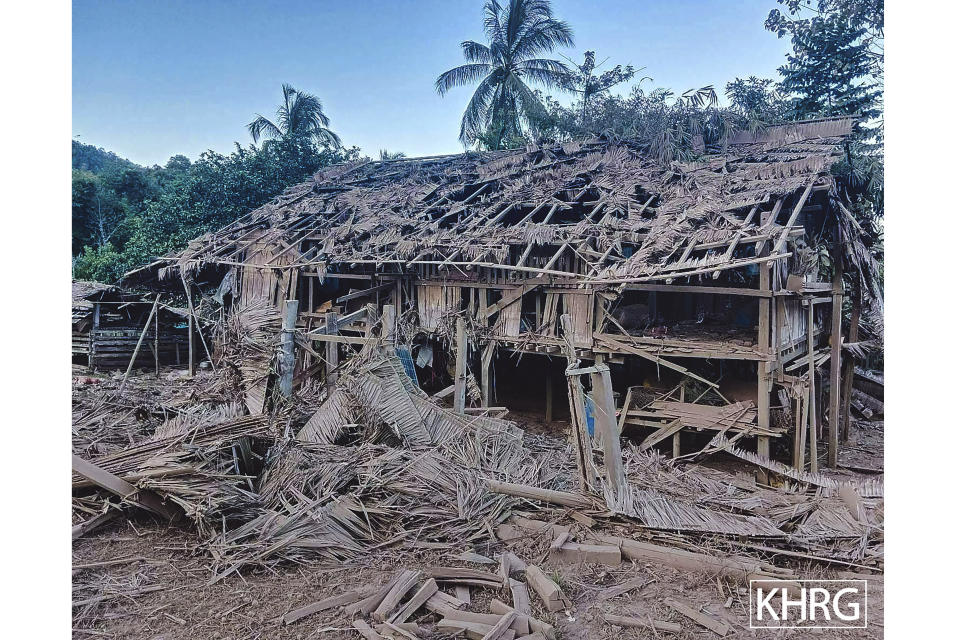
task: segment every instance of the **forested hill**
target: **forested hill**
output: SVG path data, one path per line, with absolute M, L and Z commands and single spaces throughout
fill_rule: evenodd
M 127 169 L 145 169 L 145 168 L 102 148 L 72 140 L 72 168 L 97 174 Z
M 173 156 L 164 166 L 143 167 L 98 147 L 74 141 L 72 181 L 72 245 L 74 278 L 112 283 L 129 270 L 184 247 L 192 238 L 222 226 L 263 204 L 289 186 L 305 180 L 322 166 L 359 158 L 359 150 L 355 147 L 347 149 L 320 144 L 305 136 L 290 135 L 244 147 L 237 143 L 236 150 L 227 155 L 207 150 L 195 162 L 182 155 Z

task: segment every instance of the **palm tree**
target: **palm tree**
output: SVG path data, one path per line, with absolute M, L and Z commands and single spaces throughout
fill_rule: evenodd
M 290 135 L 308 137 L 320 143 L 339 148 L 342 144 L 339 136 L 329 129 L 330 119 L 324 114 L 321 101 L 314 95 L 302 92 L 287 83 L 282 85 L 283 103 L 278 107 L 276 124 L 260 114 L 247 126 L 255 144 L 262 138 L 277 138 Z
M 507 136 L 520 136 L 522 120 L 528 124 L 546 113 L 536 93 L 528 86 L 527 81 L 547 87 L 561 87 L 570 70 L 558 60 L 539 57 L 559 46 L 573 46 L 572 29 L 564 22 L 553 18 L 549 0 L 511 0 L 503 7 L 498 0 L 486 0 L 484 7 L 484 29 L 489 45 L 467 40 L 460 44 L 467 63 L 444 72 L 436 80 L 436 89 L 441 96 L 454 87 L 479 83 L 465 110 L 461 123 L 460 140 L 468 145 L 486 130 L 492 128 L 494 146 L 499 147 Z

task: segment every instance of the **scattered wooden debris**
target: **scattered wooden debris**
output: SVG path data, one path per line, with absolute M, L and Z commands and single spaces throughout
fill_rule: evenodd
M 721 636 L 725 636 L 732 631 L 732 627 L 726 621 L 715 618 L 694 609 L 674 599 L 665 599 L 663 603 L 693 621 Z
M 569 600 L 567 599 L 558 585 L 548 577 L 544 573 L 537 565 L 528 565 L 525 572 L 527 583 L 537 594 L 544 604 L 548 611 L 552 612 L 562 610 L 571 606 Z
M 435 594 L 438 590 L 436 582 L 432 577 L 426 581 L 410 599 L 396 612 L 390 616 L 388 622 L 396 624 L 405 622 L 415 611 L 425 604 L 427 600 Z
M 283 621 L 285 625 L 289 625 L 305 617 L 315 613 L 354 603 L 362 599 L 365 594 L 361 591 L 357 590 L 353 590 L 334 596 L 332 596 L 295 610 L 288 613 L 283 616 Z
M 605 621 L 611 624 L 623 627 L 634 628 L 652 628 L 657 631 L 663 631 L 675 633 L 681 633 L 683 629 L 681 625 L 674 623 L 647 618 L 641 618 L 604 613 L 604 617 Z
M 621 564 L 621 548 L 616 545 L 598 545 L 567 542 L 551 549 L 553 557 L 564 562 L 577 564 L 584 563 L 594 563 L 615 566 Z

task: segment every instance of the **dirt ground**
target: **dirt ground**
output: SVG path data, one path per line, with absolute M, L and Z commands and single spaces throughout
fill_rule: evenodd
M 682 572 L 659 565 L 625 562 L 615 567 L 594 564 L 556 565 L 549 557 L 550 540 L 535 535 L 507 547 L 495 542 L 470 548 L 453 547 L 422 550 L 400 546 L 385 548 L 354 563 L 336 565 L 281 565 L 277 570 L 246 570 L 210 585 L 214 561 L 199 545 L 203 542 L 189 526 L 170 526 L 142 515 L 114 522 L 73 542 L 73 632 L 75 638 L 128 638 L 141 640 L 292 638 L 359 638 L 348 617 L 337 609 L 310 615 L 288 626 L 280 620 L 285 613 L 321 599 L 353 589 L 370 589 L 387 581 L 397 570 L 441 566 L 472 567 L 497 573 L 498 564 L 474 564 L 457 557 L 467 550 L 493 559 L 508 548 L 525 561 L 541 565 L 561 587 L 573 605 L 568 611 L 547 613 L 532 593 L 533 616 L 554 625 L 559 639 L 708 638 L 720 637 L 666 606 L 664 598 L 677 598 L 728 622 L 733 629 L 728 638 L 878 638 L 883 636 L 883 576 L 853 567 L 830 566 L 777 557 L 777 564 L 791 566 L 799 578 L 866 578 L 869 583 L 868 628 L 855 630 L 753 630 L 748 628 L 748 596 L 746 586 L 708 573 Z M 848 467 L 883 472 L 883 422 L 856 421 L 852 429 L 850 446 L 845 448 L 840 461 Z M 678 634 L 646 628 L 620 628 L 604 621 L 604 613 L 677 623 L 684 629 Z M 492 597 L 510 602 L 510 589 L 472 588 L 470 611 L 487 612 Z M 424 639 L 452 637 L 435 631 L 438 616 L 421 611 L 409 620 L 420 625 Z M 608 599 L 603 590 L 640 577 L 644 586 Z M 530 414 L 510 416 L 522 427 L 537 430 L 548 428 Z M 95 394 L 96 381 L 76 384 L 77 394 Z M 846 468 L 835 472 L 847 477 L 882 478 Z M 177 379 L 176 386 L 190 384 Z

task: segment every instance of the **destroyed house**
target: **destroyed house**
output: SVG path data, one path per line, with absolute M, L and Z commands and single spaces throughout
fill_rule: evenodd
M 848 212 L 838 195 L 830 170 L 853 127 L 852 117 L 789 123 L 735 135 L 725 148 L 709 151 L 695 161 L 661 164 L 630 141 L 591 140 L 513 150 L 355 163 L 328 168 L 228 226 L 192 241 L 185 250 L 126 275 L 126 282 L 216 298 L 226 318 L 259 305 L 276 310 L 272 330 L 280 341 L 281 323 L 297 339 L 293 365 L 261 358 L 261 375 L 245 370 L 250 411 L 261 411 L 276 373 L 292 366 L 295 385 L 312 376 L 334 380 L 338 364 L 372 343 L 389 344 L 424 389 L 450 395 L 456 411 L 476 414 L 494 406 L 530 412 L 550 420 L 569 416 L 592 433 L 595 421 L 608 419 L 609 396 L 616 407 L 615 428 L 651 446 L 673 445 L 674 456 L 719 438 L 755 442 L 758 454 L 789 458 L 800 469 L 819 436 L 828 438 L 832 457 L 837 447 L 839 352 L 824 367 L 824 355 L 840 345 L 841 284 L 820 279 L 822 257 L 838 250 Z
M 120 287 L 89 281 L 73 280 L 72 285 L 72 357 L 75 364 L 86 364 L 92 371 L 128 367 L 133 357 L 135 366 L 152 368 L 161 364 L 178 364 L 187 362 L 188 337 L 186 328 L 188 319 L 182 310 L 158 304 L 156 296 L 149 299 Z

